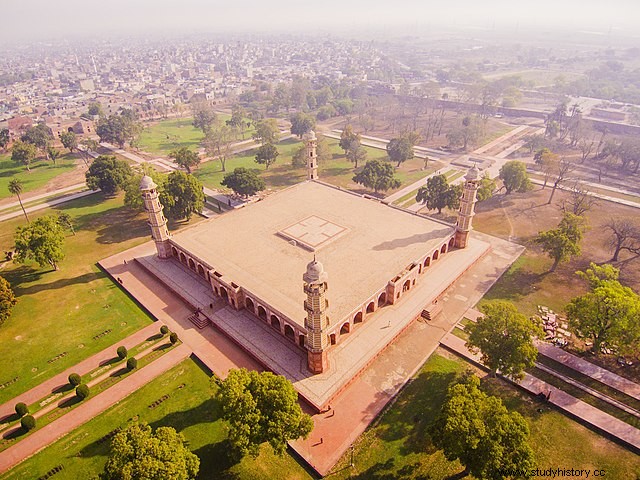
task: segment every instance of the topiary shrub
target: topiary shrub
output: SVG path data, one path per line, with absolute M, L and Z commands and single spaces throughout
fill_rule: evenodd
M 126 358 L 128 353 L 127 347 L 121 346 L 117 348 L 117 355 L 121 360 Z
M 21 418 L 21 425 L 24 430 L 29 431 L 35 428 L 36 426 L 36 422 L 35 418 L 31 415 L 27 415 Z
M 179 338 L 177 334 L 178 333 L 172 332 L 169 337 L 171 344 L 176 344 L 179 339 Z
M 81 384 L 81 378 L 79 374 L 75 373 L 71 373 L 68 377 L 69 384 L 70 384 L 75 387 Z
M 160 332 L 163 336 L 169 333 L 169 329 L 166 325 L 162 325 L 160 329 Z
M 84 400 L 85 399 L 90 395 L 90 391 L 88 386 L 86 384 L 82 384 L 76 387 L 76 395 L 80 400 Z
M 25 403 L 21 402 L 20 402 L 15 405 L 15 410 L 19 417 L 22 417 L 29 413 L 28 407 Z
M 130 357 L 127 361 L 126 365 L 128 370 L 132 370 L 136 368 L 137 368 L 137 359 L 134 357 Z

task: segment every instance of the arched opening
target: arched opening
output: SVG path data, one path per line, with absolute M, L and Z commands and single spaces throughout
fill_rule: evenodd
M 205 272 L 204 268 L 200 265 L 198 265 L 197 268 L 197 272 L 200 276 L 205 277 Z
M 448 245 L 449 250 L 454 247 L 455 241 L 456 240 L 452 237 L 449 242 Z
M 174 247 L 172 247 L 172 256 L 177 257 L 178 257 L 178 252 L 176 248 Z
M 366 309 L 366 313 L 373 313 L 375 309 L 375 305 L 373 301 L 369 303 Z
M 341 335 L 346 334 L 350 332 L 350 324 L 347 322 L 343 324 L 340 330 L 340 333 Z
M 280 329 L 280 322 L 278 318 L 274 315 L 271 316 L 271 321 L 270 323 L 272 327 L 279 331 Z M 260 307 L 259 308 L 260 310 Z
M 195 263 L 190 257 L 188 260 L 188 264 L 190 269 L 195 271 L 196 269 Z
M 300 334 L 298 338 L 298 342 L 299 346 L 304 348 L 305 346 L 306 340 L 306 336 L 302 334 Z
M 410 280 L 406 280 L 403 285 L 402 291 L 404 292 L 408 291 L 411 287 L 411 282 Z
M 228 301 L 229 300 L 228 293 L 226 289 L 226 288 L 221 286 L 220 289 L 220 296 L 226 301 Z
M 331 345 L 335 345 L 336 343 L 336 336 L 333 332 L 331 335 L 330 333 L 330 343 Z
M 440 254 L 441 253 L 443 254 L 447 252 L 447 245 L 445 244 L 443 244 L 440 250 Z
M 439 256 L 439 253 L 437 249 L 433 254 L 433 260 L 437 260 Z
M 246 297 L 245 304 L 246 309 L 251 311 L 252 313 L 255 312 L 255 307 L 254 303 L 251 298 Z
M 386 302 L 386 292 L 382 292 L 378 298 L 378 307 L 382 307 Z
M 259 318 L 266 320 L 267 318 L 267 314 L 265 308 L 259 305 L 257 310 Z M 277 317 L 272 316 L 272 319 Z
M 71 127 L 68 127 L 67 132 L 70 133 L 75 133 L 73 127 L 69 126 Z
M 424 262 L 424 267 L 429 267 L 431 262 L 431 258 L 429 257 L 427 257 Z
M 355 323 L 360 323 L 363 321 L 363 317 L 362 312 L 359 312 L 354 316 L 353 321 Z M 342 334 L 342 331 L 341 332 Z
M 185 265 L 187 265 L 186 255 L 185 257 L 184 253 L 180 252 L 179 257 L 180 255 L 180 262 L 184 264 Z
M 284 328 L 284 332 L 285 336 L 289 338 L 293 341 L 295 342 L 295 333 L 293 329 L 290 325 L 286 324 L 285 324 Z

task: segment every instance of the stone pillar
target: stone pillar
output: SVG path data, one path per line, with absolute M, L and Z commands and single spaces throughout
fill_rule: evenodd
M 314 131 L 312 129 L 303 136 L 305 144 L 306 149 L 307 167 L 308 170 L 307 175 L 307 180 L 314 180 L 318 179 L 317 151 L 317 138 Z
M 468 172 L 465 177 L 465 181 L 459 209 L 454 240 L 454 245 L 458 248 L 465 248 L 468 243 L 469 234 L 472 229 L 472 220 L 475 213 L 474 209 L 476 201 L 476 196 L 479 185 L 480 177 L 480 173 L 475 164 Z
M 159 200 L 158 196 L 157 186 L 150 177 L 145 175 L 142 179 L 140 184 L 140 188 L 144 203 L 144 207 L 148 214 L 149 218 L 148 223 L 151 229 L 152 237 L 155 243 L 159 258 L 164 259 L 171 257 L 171 246 L 169 242 L 170 236 L 167 227 L 167 221 L 163 214 L 163 207 Z
M 314 256 L 314 260 L 307 265 L 307 270 L 303 277 L 303 289 L 307 296 L 304 306 L 307 315 L 305 321 L 305 326 L 307 330 L 306 344 L 305 344 L 308 354 L 308 370 L 315 374 L 324 372 L 328 367 L 327 351 L 328 343 L 327 330 L 329 323 L 326 313 L 328 303 L 326 297 L 328 274 L 324 272 L 322 264 L 318 262 Z

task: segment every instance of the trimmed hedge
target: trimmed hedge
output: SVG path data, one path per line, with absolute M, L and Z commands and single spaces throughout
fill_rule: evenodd
M 36 426 L 36 422 L 35 418 L 31 415 L 25 415 L 21 420 L 21 425 L 24 430 L 29 431 L 35 428 Z
M 75 387 L 81 384 L 81 378 L 79 374 L 75 373 L 71 373 L 68 377 L 69 384 L 70 384 Z
M 131 357 L 127 360 L 127 364 L 126 365 L 128 370 L 132 370 L 137 368 L 137 360 L 135 357 Z
M 24 417 L 27 413 L 28 415 L 29 411 L 28 407 L 25 403 L 21 402 L 20 402 L 15 405 L 15 410 L 17 414 L 21 417 Z
M 178 335 L 176 332 L 172 332 L 169 337 L 171 344 L 176 344 L 179 339 Z
M 163 336 L 170 332 L 168 326 L 164 325 L 163 324 L 160 328 L 160 332 Z
M 127 347 L 121 346 L 117 348 L 117 355 L 121 360 L 126 358 L 128 353 Z
M 82 384 L 77 387 L 76 388 L 76 396 L 82 400 L 87 399 L 85 398 L 89 397 L 90 393 L 89 387 L 86 384 Z

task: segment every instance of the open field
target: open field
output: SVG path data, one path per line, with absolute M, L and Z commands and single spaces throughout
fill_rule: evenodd
M 558 77 L 562 77 L 565 82 L 569 83 L 585 76 L 585 74 L 561 70 L 527 69 L 522 70 L 517 70 L 493 73 L 484 76 L 485 80 L 493 81 L 507 77 L 518 77 L 524 82 L 529 83 L 533 87 L 537 87 L 553 85 Z
M 33 162 L 30 166 L 31 172 L 28 171 L 24 165 L 19 165 L 11 159 L 11 154 L 0 154 L 0 199 L 8 198 L 12 196 L 8 190 L 8 184 L 13 179 L 20 179 L 23 183 L 23 192 L 26 193 L 42 187 L 54 178 L 64 173 L 71 171 L 75 168 L 75 162 L 78 157 L 74 154 L 66 153 L 56 160 L 55 166 L 51 161 L 40 160 Z
M 0 384 L 10 383 L 0 390 L 0 403 L 4 402 L 138 330 L 152 320 L 95 265 L 98 260 L 148 240 L 149 232 L 144 215 L 131 212 L 122 207 L 122 197 L 105 200 L 101 193 L 63 204 L 55 209 L 45 209 L 33 214 L 32 218 L 63 210 L 71 215 L 76 235 L 67 234 L 65 249 L 66 257 L 61 263 L 58 271 L 43 269 L 32 263 L 22 265 L 11 262 L 4 265 L 1 273 L 11 284 L 19 299 L 11 317 L 0 329 L 0 356 L 5 359 L 0 376 Z M 22 216 L 2 223 L 0 234 L 0 251 L 12 250 L 15 228 L 25 222 Z
M 201 458 L 200 474 L 198 478 L 205 479 L 217 478 L 242 479 L 277 478 L 289 480 L 310 479 L 310 475 L 288 454 L 282 457 L 275 456 L 269 448 L 264 447 L 258 459 L 246 458 L 235 465 L 227 459 L 228 448 L 225 427 L 219 416 L 218 406 L 211 397 L 213 392 L 208 374 L 195 361 L 188 359 L 151 382 L 121 402 L 20 465 L 0 478 L 4 480 L 24 478 L 37 478 L 60 464 L 64 468 L 55 478 L 64 479 L 91 478 L 102 470 L 108 454 L 109 442 L 105 437 L 116 428 L 125 427 L 132 418 L 148 423 L 154 428 L 171 425 L 184 435 L 191 450 Z M 150 405 L 166 395 L 170 396 L 154 408 Z
M 411 383 L 403 391 L 394 405 L 371 427 L 357 440 L 354 455 L 355 468 L 350 468 L 350 452 L 346 454 L 334 469 L 334 478 L 387 479 L 446 479 L 463 470 L 457 462 L 448 462 L 441 451 L 435 450 L 430 440 L 428 430 L 445 397 L 447 387 L 454 379 L 456 374 L 469 366 L 464 361 L 439 349 L 425 364 Z M 640 472 L 640 459 L 634 454 L 594 433 L 558 412 L 522 393 L 502 380 L 485 377 L 482 381 L 483 389 L 493 395 L 499 396 L 508 407 L 521 413 L 528 421 L 531 432 L 530 440 L 536 456 L 538 468 L 592 468 L 604 469 L 609 478 L 635 478 Z

